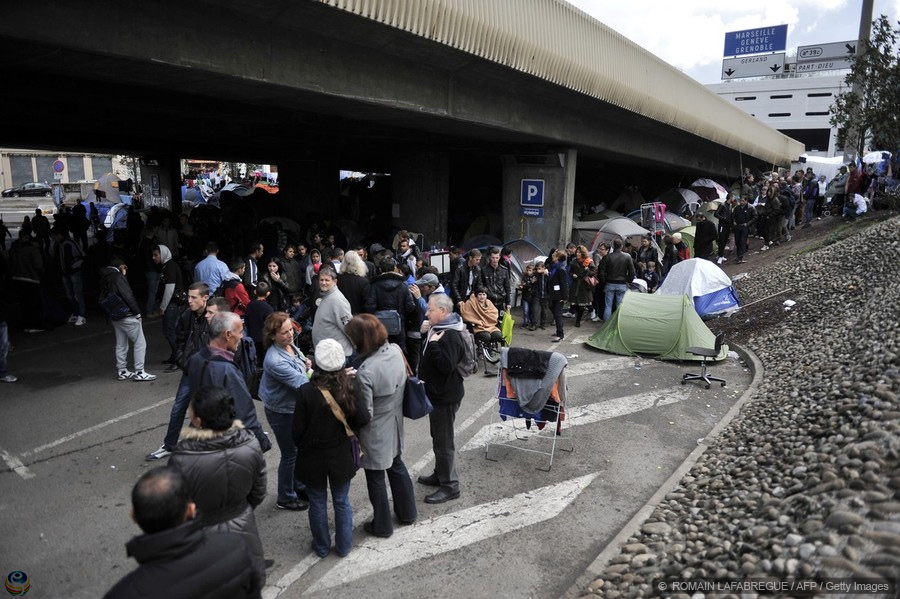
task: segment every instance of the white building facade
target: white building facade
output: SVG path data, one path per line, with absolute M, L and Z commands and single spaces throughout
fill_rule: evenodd
M 706 86 L 712 91 L 749 114 L 784 134 L 805 144 L 807 153 L 816 156 L 830 157 L 843 154 L 843 149 L 836 146 L 837 129 L 829 123 L 831 107 L 837 95 L 846 90 L 843 73 L 823 75 L 797 76 L 747 80 L 733 80 Z

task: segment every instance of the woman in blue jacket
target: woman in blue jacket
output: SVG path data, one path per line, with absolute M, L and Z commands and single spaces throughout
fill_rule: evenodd
M 306 358 L 293 342 L 294 329 L 288 313 L 277 311 L 268 316 L 264 324 L 263 341 L 266 351 L 259 391 L 259 395 L 264 405 L 266 417 L 275 435 L 281 454 L 278 470 L 278 479 L 276 508 L 297 511 L 307 510 L 308 504 L 303 484 L 295 480 L 294 471 L 298 452 L 292 436 L 292 424 L 299 387 L 308 382 L 307 372 L 310 365 Z

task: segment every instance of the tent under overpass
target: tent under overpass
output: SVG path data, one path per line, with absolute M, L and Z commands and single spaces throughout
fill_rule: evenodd
M 587 340 L 586 344 L 601 350 L 620 355 L 647 355 L 666 360 L 689 360 L 699 361 L 703 358 L 687 352 L 688 347 L 699 347 L 714 348 L 715 337 L 694 309 L 691 299 L 687 295 L 671 296 L 626 292 L 622 303 L 605 324 Z M 723 344 L 720 353 L 714 360 L 725 359 L 729 350 L 728 346 Z

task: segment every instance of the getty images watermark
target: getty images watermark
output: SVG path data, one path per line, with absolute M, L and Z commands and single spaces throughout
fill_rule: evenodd
M 667 595 L 681 593 L 691 594 L 702 593 L 706 595 L 743 593 L 812 595 L 823 594 L 851 594 L 893 597 L 897 597 L 898 584 L 896 580 L 886 580 L 882 578 L 858 578 L 854 579 L 832 578 L 785 580 L 770 578 L 749 578 L 747 579 L 665 579 L 655 582 L 655 589 L 658 595 Z

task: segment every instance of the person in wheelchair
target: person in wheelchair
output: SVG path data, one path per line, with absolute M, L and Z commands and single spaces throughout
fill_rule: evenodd
M 486 289 L 482 286 L 478 286 L 468 300 L 462 304 L 460 311 L 462 319 L 467 325 L 471 325 L 476 342 L 481 345 L 498 347 L 502 341 L 501 331 L 498 326 L 499 314 L 495 305 L 488 299 Z

